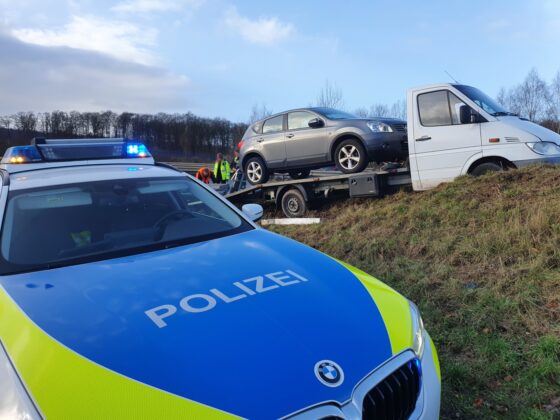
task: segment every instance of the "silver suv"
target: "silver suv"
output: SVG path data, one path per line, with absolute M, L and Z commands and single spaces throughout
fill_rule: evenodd
M 406 160 L 408 154 L 406 121 L 390 118 L 372 118 L 364 119 L 345 112 L 329 108 L 305 108 L 283 112 L 256 122 L 247 129 L 239 145 L 241 164 L 249 182 L 254 185 L 265 183 L 273 172 L 289 173 L 292 178 L 297 179 L 307 177 L 311 169 L 323 167 L 333 163 L 344 173 L 353 173 L 362 171 L 370 161 L 381 162 Z

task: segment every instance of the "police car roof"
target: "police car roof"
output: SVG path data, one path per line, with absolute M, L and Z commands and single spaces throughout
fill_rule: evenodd
M 34 188 L 75 183 L 122 179 L 161 177 L 186 177 L 186 174 L 167 167 L 161 166 L 134 164 L 115 164 L 111 165 L 105 164 L 91 164 L 80 166 L 46 167 L 43 165 L 38 169 L 10 174 L 10 190 Z

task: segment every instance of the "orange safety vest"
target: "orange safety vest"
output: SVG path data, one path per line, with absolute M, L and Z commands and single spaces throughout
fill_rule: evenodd
M 206 167 L 201 167 L 197 172 L 195 176 L 198 179 L 203 182 L 209 185 L 212 178 L 210 170 Z M 207 170 L 208 176 L 204 176 L 204 171 Z

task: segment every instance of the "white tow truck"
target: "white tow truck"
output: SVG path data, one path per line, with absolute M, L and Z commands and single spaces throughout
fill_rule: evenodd
M 501 105 L 478 89 L 467 85 L 445 83 L 409 89 L 407 96 L 407 114 L 409 159 L 398 167 L 384 170 L 369 170 L 354 174 L 318 171 L 312 172 L 310 178 L 299 180 L 276 180 L 264 184 L 251 186 L 238 179 L 226 194 L 231 201 L 241 203 L 258 200 L 275 202 L 288 217 L 302 217 L 310 203 L 330 196 L 333 192 L 346 191 L 350 197 L 363 196 L 381 196 L 390 188 L 411 185 L 415 191 L 427 190 L 465 174 L 480 175 L 490 171 L 506 170 L 537 163 L 560 163 L 560 135 L 504 109 Z

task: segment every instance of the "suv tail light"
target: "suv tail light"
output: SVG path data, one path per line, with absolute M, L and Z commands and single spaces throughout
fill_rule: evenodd
M 244 141 L 242 140 L 238 143 L 237 148 L 238 152 L 243 147 L 244 143 Z

